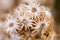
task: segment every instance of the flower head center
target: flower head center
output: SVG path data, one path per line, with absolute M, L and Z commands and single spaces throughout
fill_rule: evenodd
M 32 12 L 36 12 L 38 10 L 36 8 L 32 8 Z
M 25 3 L 26 5 L 30 5 L 26 2 Z
M 28 21 L 24 19 L 23 21 L 25 25 L 29 22 Z
M 9 27 L 13 27 L 14 25 L 15 24 L 11 23 L 10 22 Z

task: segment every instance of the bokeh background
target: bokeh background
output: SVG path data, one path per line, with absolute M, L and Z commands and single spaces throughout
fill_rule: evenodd
M 54 10 L 54 14 L 55 14 L 54 18 L 56 22 L 55 30 L 57 34 L 57 38 L 56 36 L 57 40 L 60 40 L 60 0 L 55 0 L 54 7 L 53 6 Z

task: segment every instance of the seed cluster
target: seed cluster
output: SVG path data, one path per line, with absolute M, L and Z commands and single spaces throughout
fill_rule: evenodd
M 22 0 L 19 2 L 19 5 L 16 8 L 14 8 L 14 10 L 12 12 L 10 12 L 6 16 L 5 20 L 0 22 L 1 25 L 0 25 L 0 28 L 3 28 L 3 32 L 0 33 L 2 34 L 0 37 L 2 36 L 2 38 L 0 38 L 0 40 L 3 40 L 4 39 L 4 40 L 53 40 L 53 39 L 51 39 L 52 38 L 52 35 L 54 32 L 53 32 L 53 27 L 54 27 L 54 20 L 53 18 L 50 11 L 49 8 L 46 7 L 43 5 L 40 4 L 39 0 Z M 4 33 L 2 34 L 2 33 Z M 3 35 L 3 34 L 5 34 Z M 2 30 L 2 29 L 1 29 Z M 5 35 L 6 34 L 6 35 Z M 6 37 L 5 36 L 6 36 Z M 5 38 L 4 37 L 5 37 Z M 53 38 L 54 38 L 54 37 Z

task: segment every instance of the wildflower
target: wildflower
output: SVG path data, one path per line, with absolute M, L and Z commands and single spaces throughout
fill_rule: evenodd
M 30 5 L 24 5 L 27 9 L 28 14 L 30 14 L 34 16 L 35 18 L 37 15 L 37 18 L 40 14 L 40 4 L 36 3 L 32 2 L 34 3 L 30 3 Z
M 33 27 L 32 24 L 33 24 L 32 21 L 34 21 L 30 19 L 30 17 L 25 14 L 21 16 L 19 16 L 19 18 L 21 22 L 21 26 L 22 24 L 21 28 L 25 28 L 25 30 L 29 29 L 30 26 L 32 28 Z
M 12 33 L 17 31 L 15 30 L 20 28 L 19 27 L 17 20 L 16 22 L 16 19 L 13 19 L 11 16 L 11 18 L 7 18 L 7 20 L 5 22 L 5 28 L 7 32 Z

